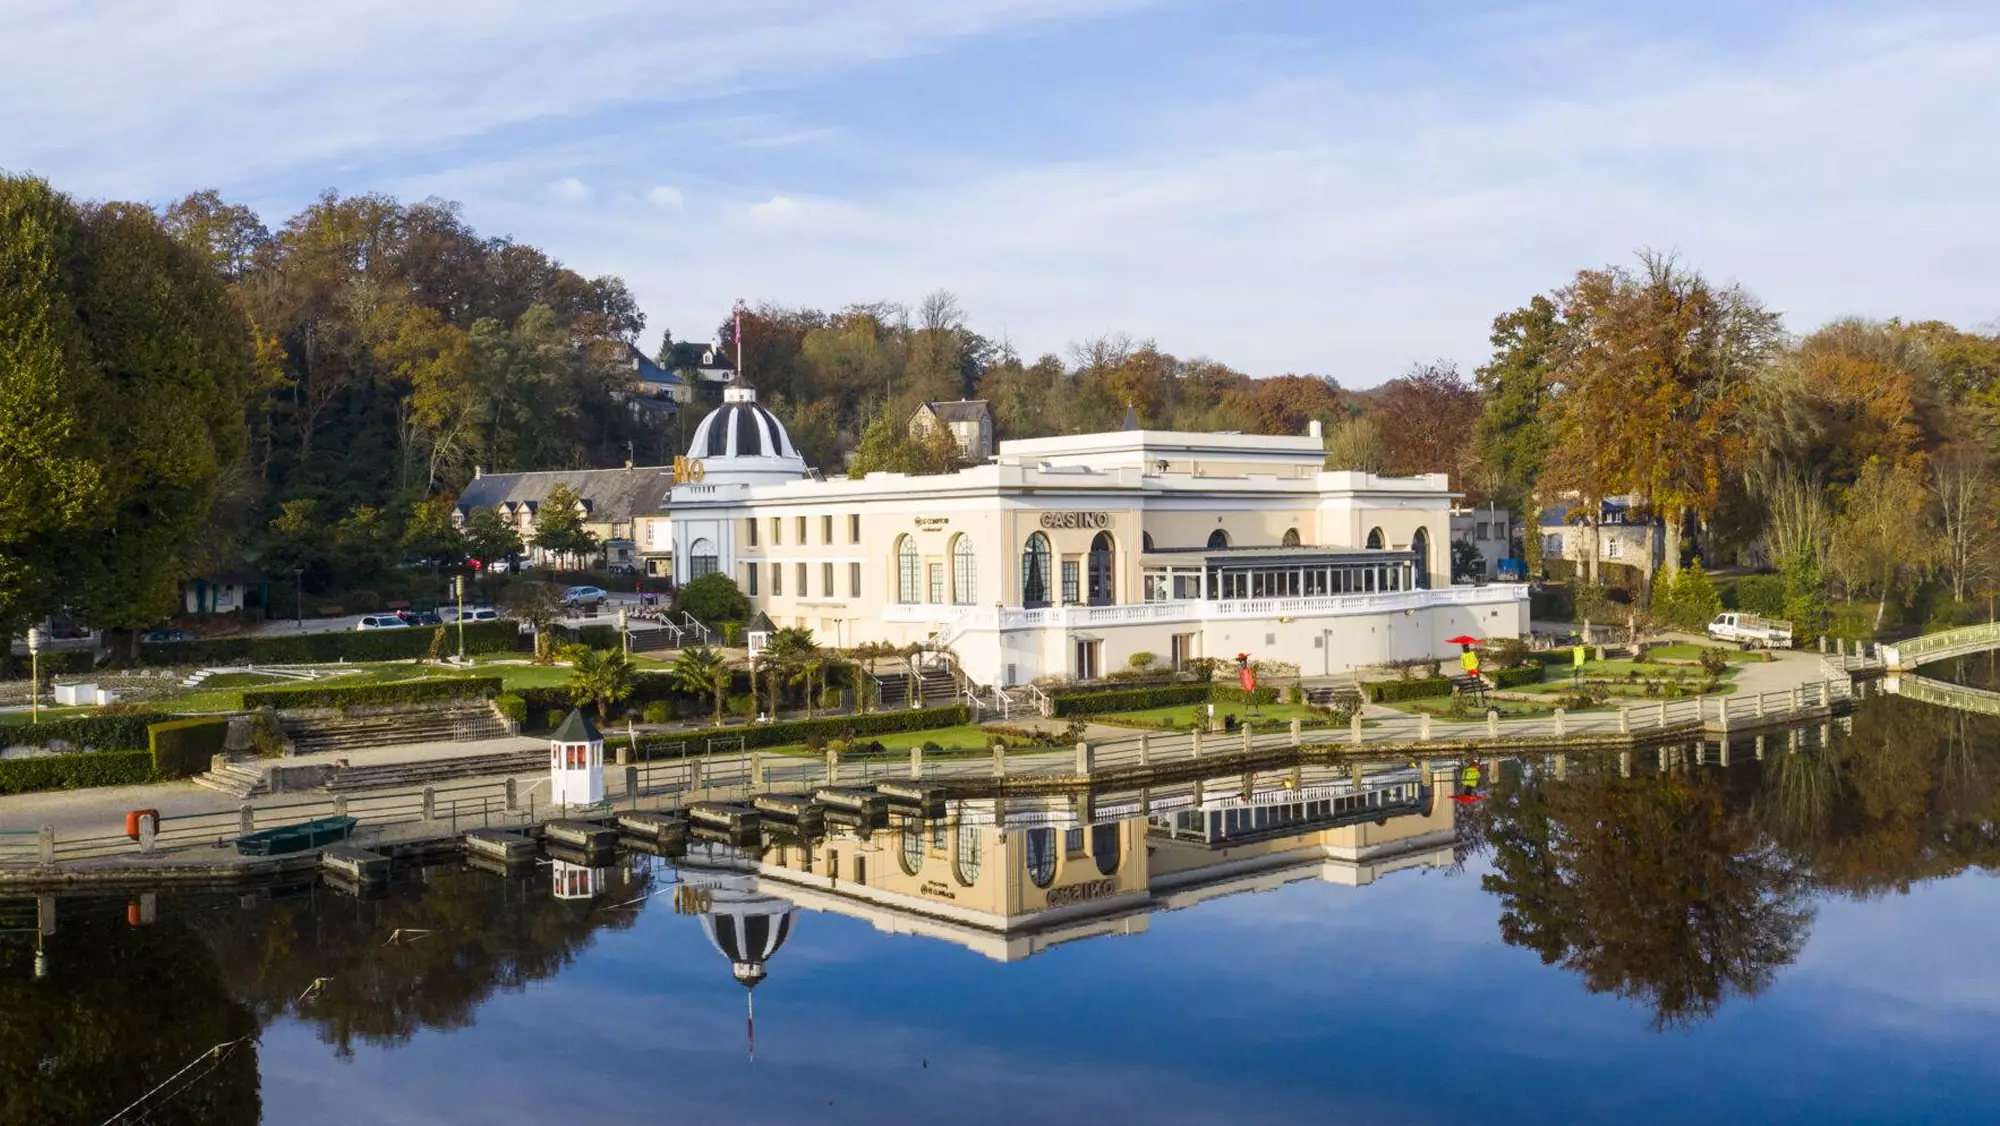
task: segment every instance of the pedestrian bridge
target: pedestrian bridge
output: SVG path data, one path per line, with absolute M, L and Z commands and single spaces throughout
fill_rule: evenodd
M 1968 687 L 1927 677 L 1903 674 L 1889 676 L 1882 681 L 1883 689 L 1891 693 L 1934 705 L 1975 714 L 2000 716 L 2000 692 Z
M 1928 634 L 1892 645 L 1881 646 L 1880 651 L 1885 669 L 1892 674 L 1912 670 L 1927 664 L 1993 649 L 2000 648 L 2000 623 L 1987 623 Z

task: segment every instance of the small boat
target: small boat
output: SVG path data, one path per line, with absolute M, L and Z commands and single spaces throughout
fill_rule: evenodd
M 346 840 L 358 822 L 354 817 L 336 816 L 252 833 L 237 838 L 234 843 L 239 854 L 247 856 L 275 856 L 310 850 Z

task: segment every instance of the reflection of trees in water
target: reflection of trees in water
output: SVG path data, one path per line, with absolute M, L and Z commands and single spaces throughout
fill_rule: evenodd
M 1782 737 L 1771 739 L 1763 763 L 1739 751 L 1735 765 L 1619 778 L 1610 763 L 1587 764 L 1566 781 L 1553 778 L 1543 764 L 1530 762 L 1500 782 L 1471 818 L 1482 822 L 1495 870 L 1482 884 L 1502 898 L 1501 937 L 1580 974 L 1590 989 L 1646 1001 L 1662 1029 L 1704 1019 L 1732 994 L 1756 995 L 1801 948 L 1812 916 L 1804 896 L 1817 890 L 1864 898 L 1974 868 L 2000 869 L 2000 720 L 1957 713 L 1893 697 L 1864 700 L 1847 731 L 1823 746 L 1813 737 L 1792 753 Z
M 284 1015 L 312 1024 L 341 1057 L 351 1056 L 353 1043 L 400 1044 L 420 1030 L 468 1027 L 478 1007 L 496 991 L 518 990 L 567 968 L 599 928 L 626 929 L 636 918 L 636 909 L 621 905 L 647 892 L 650 874 L 613 867 L 604 895 L 585 902 L 553 899 L 545 870 L 509 878 L 456 868 L 428 869 L 423 880 L 399 884 L 384 898 L 356 901 L 321 888 L 308 896 L 270 901 L 245 914 L 228 910 L 211 916 L 205 931 L 232 989 L 252 1006 L 262 1024 Z
M 45 980 L 33 980 L 33 936 L 10 935 L 0 943 L 0 1123 L 95 1123 L 104 1121 L 217 1045 L 253 1034 L 258 1025 L 250 1009 L 231 996 L 205 943 L 190 927 L 164 913 L 157 924 L 128 928 L 125 902 L 64 900 L 59 903 L 57 933 L 46 940 L 50 972 Z M 247 1125 L 259 1122 L 261 1107 L 256 1044 L 243 1043 L 213 1066 L 203 1062 L 152 1102 L 149 1124 Z M 4 906 L 10 916 L 21 910 L 19 901 Z
M 1563 782 L 1533 778 L 1497 785 L 1484 811 L 1496 869 L 1481 882 L 1504 901 L 1500 925 L 1504 941 L 1535 950 L 1544 961 L 1579 973 L 1592 992 L 1608 992 L 1650 1005 L 1657 1029 L 1683 1025 L 1707 1018 L 1732 994 L 1754 995 L 1767 987 L 1776 969 L 1795 958 L 1812 913 L 1802 905 L 1803 880 L 1787 859 L 1741 814 L 1732 813 L 1717 780 L 1670 775 L 1631 779 L 1595 773 Z

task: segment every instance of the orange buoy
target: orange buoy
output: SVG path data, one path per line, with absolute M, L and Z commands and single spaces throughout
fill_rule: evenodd
M 152 816 L 156 832 L 160 823 L 159 812 L 155 809 L 137 809 L 128 811 L 126 818 L 126 833 L 130 839 L 137 840 L 140 836 L 140 819 L 145 816 Z

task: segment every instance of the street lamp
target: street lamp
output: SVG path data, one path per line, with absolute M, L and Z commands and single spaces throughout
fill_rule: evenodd
M 465 620 L 464 605 L 465 577 L 461 574 L 454 576 L 454 591 L 457 608 L 456 619 L 458 638 L 458 662 L 462 664 L 465 660 Z
M 624 655 L 629 658 L 630 652 L 630 644 L 628 628 L 628 614 L 626 609 L 621 606 L 617 613 L 617 627 L 619 631 Z
M 302 618 L 302 583 L 303 567 L 294 567 L 295 579 L 295 626 L 301 633 L 303 629 Z
M 39 656 L 45 636 L 39 627 L 32 627 L 28 630 L 27 643 L 31 659 L 31 686 L 30 690 L 31 708 L 31 723 L 38 723 L 40 686 L 39 677 Z

